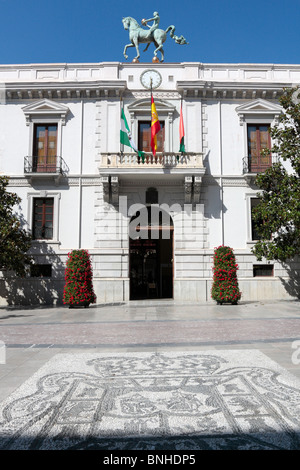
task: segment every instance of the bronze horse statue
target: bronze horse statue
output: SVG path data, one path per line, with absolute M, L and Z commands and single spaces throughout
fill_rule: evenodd
M 164 60 L 164 55 L 163 44 L 166 40 L 168 31 L 176 43 L 181 44 L 188 44 L 185 38 L 182 36 L 179 37 L 174 34 L 175 28 L 172 24 L 165 30 L 160 29 L 156 29 L 152 32 L 149 33 L 149 30 L 143 29 L 135 19 L 131 17 L 126 17 L 122 20 L 125 31 L 129 29 L 129 38 L 131 43 L 126 45 L 123 53 L 126 60 L 129 56 L 126 54 L 127 48 L 131 47 L 135 47 L 137 54 L 134 60 L 138 60 L 140 56 L 139 47 L 139 43 L 148 43 L 144 51 L 146 51 L 151 43 L 155 43 L 154 44 L 156 48 L 154 52 L 154 56 L 156 57 L 159 50 L 161 54 L 161 62 L 165 61 Z

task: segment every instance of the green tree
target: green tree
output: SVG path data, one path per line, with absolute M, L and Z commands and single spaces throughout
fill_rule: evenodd
M 287 89 L 280 99 L 280 103 L 283 108 L 279 123 L 269 130 L 274 143 L 271 153 L 278 156 L 278 161 L 263 173 L 257 175 L 256 184 L 261 191 L 258 195 L 259 201 L 253 212 L 254 220 L 259 224 L 257 228 L 261 239 L 256 242 L 252 250 L 259 261 L 264 257 L 268 260 L 286 261 L 300 253 L 300 98 L 298 104 L 295 100 L 298 94 L 297 89 Z M 287 162 L 288 165 L 283 166 L 283 162 Z M 288 171 L 285 166 L 291 166 Z M 265 155 L 269 151 L 264 151 Z
M 7 186 L 9 182 L 9 178 L 5 176 L 0 176 L 0 270 L 6 269 L 15 271 L 17 275 L 23 276 L 25 274 L 26 268 L 31 262 L 31 258 L 27 253 L 31 245 L 31 237 L 22 226 L 21 219 L 15 211 L 15 206 L 21 203 L 21 199 L 15 193 L 7 191 Z

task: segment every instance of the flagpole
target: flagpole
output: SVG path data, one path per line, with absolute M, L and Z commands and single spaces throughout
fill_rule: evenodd
M 121 120 L 123 106 L 122 93 L 120 96 L 120 118 Z M 124 145 L 121 141 L 120 139 L 120 151 L 121 155 L 123 154 L 124 146 Z
M 183 112 L 182 106 L 183 108 L 183 96 L 181 96 L 181 117 Z M 181 155 L 183 155 L 183 153 L 181 150 Z
M 150 77 L 150 95 L 151 93 L 150 98 L 150 115 L 151 119 L 150 128 L 150 132 L 151 142 L 152 140 L 152 77 Z M 153 150 L 152 153 L 153 155 Z

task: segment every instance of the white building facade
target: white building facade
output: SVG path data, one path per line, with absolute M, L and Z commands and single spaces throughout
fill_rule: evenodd
M 13 273 L 3 272 L 0 281 L 0 304 L 62 304 L 65 265 L 68 253 L 74 249 L 87 249 L 92 257 L 94 287 L 98 303 L 122 302 L 135 299 L 172 298 L 179 301 L 211 302 L 212 270 L 214 248 L 220 245 L 232 246 L 239 266 L 238 277 L 243 301 L 296 298 L 297 294 L 294 284 L 300 265 L 297 259 L 285 264 L 257 260 L 250 251 L 257 238 L 250 210 L 256 202 L 258 189 L 254 184 L 255 175 L 272 164 L 272 157 L 264 159 L 259 156 L 260 148 L 270 145 L 268 127 L 277 122 L 282 110 L 278 102 L 284 88 L 300 84 L 300 65 L 169 63 L 128 63 L 111 62 L 90 64 L 0 65 L 0 115 L 1 129 L 0 152 L 0 174 L 10 176 L 9 190 L 21 196 L 20 216 L 33 238 L 31 251 L 35 260 L 35 268 L 23 279 L 16 278 Z M 162 129 L 158 137 L 158 150 L 154 159 L 149 147 L 151 116 L 149 70 L 152 74 L 154 100 Z M 120 117 L 122 106 L 136 146 L 146 155 L 138 157 L 136 151 L 120 145 Z M 181 105 L 185 130 L 185 154 L 179 153 L 179 122 Z

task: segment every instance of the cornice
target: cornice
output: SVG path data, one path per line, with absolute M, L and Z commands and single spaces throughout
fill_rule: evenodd
M 83 186 L 100 186 L 101 182 L 101 178 L 96 175 L 92 175 L 88 176 L 88 175 L 79 176 L 71 175 L 72 176 L 67 176 L 63 178 L 58 186 L 79 186 L 80 183 Z M 13 187 L 24 187 L 31 188 L 33 187 L 25 176 L 13 176 L 9 178 L 9 182 L 8 186 Z M 49 180 L 45 180 L 48 186 Z M 38 181 L 41 185 L 42 179 Z
M 33 81 L 29 82 L 15 82 L 5 83 L 4 86 L 6 93 L 6 97 L 9 99 L 57 99 L 65 98 L 69 99 L 74 98 L 101 98 L 118 97 L 124 92 L 127 87 L 127 81 L 122 80 L 78 81 L 74 80 L 74 81 L 63 82 L 57 81 L 49 81 L 37 82 Z
M 207 98 L 230 99 L 278 99 L 284 92 L 284 88 L 288 88 L 293 86 L 293 83 L 281 83 L 269 81 L 254 82 L 246 81 L 220 81 L 194 80 L 186 80 L 184 81 L 177 81 L 177 90 L 183 97 L 198 98 Z

